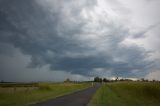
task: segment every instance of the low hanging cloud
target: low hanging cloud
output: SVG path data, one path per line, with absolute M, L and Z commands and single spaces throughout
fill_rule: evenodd
M 95 0 L 83 0 L 77 1 L 71 0 L 67 1 L 63 0 L 16 0 L 12 1 L 8 0 L 1 0 L 0 3 L 0 54 L 11 55 L 14 53 L 13 47 L 18 49 L 24 54 L 30 56 L 31 61 L 26 68 L 40 68 L 46 65 L 49 65 L 50 71 L 61 71 L 68 72 L 74 74 L 86 76 L 104 76 L 104 72 L 108 76 L 136 77 L 142 77 L 148 73 L 150 69 L 155 68 L 156 64 L 157 64 L 154 60 L 148 59 L 149 55 L 146 49 L 137 45 L 127 45 L 126 43 L 122 43 L 128 38 L 133 37 L 137 39 L 140 35 L 142 39 L 145 33 L 152 28 L 147 28 L 147 31 L 132 32 L 130 28 L 127 26 L 131 25 L 123 22 L 127 19 L 121 17 L 117 15 L 126 13 L 128 18 L 129 12 L 121 3 L 116 1 L 113 3 L 108 1 L 104 2 L 109 6 L 106 9 L 102 2 Z M 117 11 L 116 9 L 119 9 L 123 11 Z M 0 67 L 1 71 L 4 67 Z M 4 59 L 0 61 L 5 61 L 5 57 Z

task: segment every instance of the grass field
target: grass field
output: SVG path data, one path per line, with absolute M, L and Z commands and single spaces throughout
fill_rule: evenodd
M 80 90 L 86 88 L 90 86 L 90 84 L 84 83 L 79 84 L 69 83 L 38 83 L 36 84 L 5 84 L 1 85 L 0 90 L 0 106 L 24 106 L 41 101 L 51 98 L 53 98 L 67 94 Z
M 117 82 L 113 83 L 108 83 L 103 85 L 96 93 L 93 97 L 88 106 L 160 106 L 160 83 L 155 83 L 147 82 L 149 83 L 141 82 Z

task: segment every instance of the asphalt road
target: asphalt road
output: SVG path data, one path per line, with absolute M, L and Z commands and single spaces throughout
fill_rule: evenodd
M 93 95 L 100 86 L 101 85 L 97 85 L 94 87 L 88 88 L 84 90 L 79 91 L 68 95 L 63 96 L 48 100 L 35 104 L 29 106 L 86 106 Z

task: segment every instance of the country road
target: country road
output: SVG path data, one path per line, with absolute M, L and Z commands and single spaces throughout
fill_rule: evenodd
M 101 85 L 97 85 L 94 87 L 88 88 L 84 90 L 79 91 L 68 95 L 63 96 L 48 100 L 35 104 L 29 105 L 32 106 L 86 106 L 93 95 L 100 86 Z

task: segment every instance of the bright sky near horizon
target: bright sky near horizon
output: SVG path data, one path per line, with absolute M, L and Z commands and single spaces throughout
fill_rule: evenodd
M 160 6 L 160 0 L 0 0 L 0 80 L 9 81 L 62 81 L 67 78 L 74 80 L 87 80 L 92 77 L 97 76 L 110 78 L 116 76 L 130 78 L 144 78 L 160 80 Z

